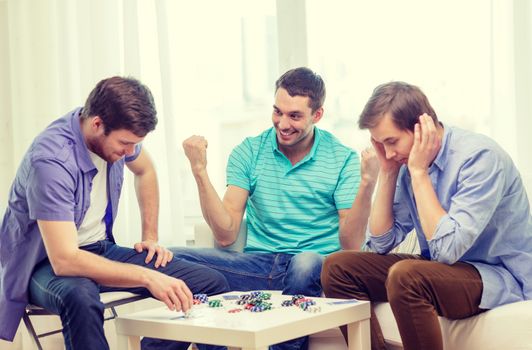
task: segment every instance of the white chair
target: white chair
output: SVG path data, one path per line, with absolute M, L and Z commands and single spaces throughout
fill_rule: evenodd
M 110 315 L 104 318 L 104 321 L 111 320 L 118 316 L 117 312 L 115 308 L 122 305 L 144 299 L 147 297 L 143 296 L 134 293 L 118 291 L 120 292 L 108 292 L 100 293 L 100 298 L 105 307 L 105 311 L 109 311 Z M 59 329 L 44 333 L 38 334 L 35 329 L 30 317 L 48 315 L 46 316 L 54 315 L 54 314 L 40 307 L 29 304 L 26 308 L 23 318 L 24 323 L 27 329 L 33 344 L 40 350 L 44 349 L 43 348 L 39 339 L 48 336 L 59 333 L 63 329 Z

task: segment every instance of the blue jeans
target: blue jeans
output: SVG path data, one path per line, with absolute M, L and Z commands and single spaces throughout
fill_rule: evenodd
M 63 333 L 66 349 L 110 349 L 105 337 L 103 325 L 104 305 L 101 303 L 99 293 L 111 291 L 127 291 L 148 296 L 152 296 L 146 288 L 124 288 L 108 287 L 100 285 L 88 278 L 80 277 L 61 277 L 55 275 L 48 259 L 36 266 L 30 281 L 29 290 L 29 299 L 30 303 L 40 306 L 60 316 L 63 327 Z M 156 269 L 163 273 L 183 280 L 193 293 L 205 293 L 209 295 L 217 294 L 229 291 L 229 286 L 223 275 L 216 271 L 200 265 L 191 263 L 175 257 L 167 266 Z M 100 241 L 80 248 L 111 260 L 142 266 L 147 268 L 154 269 L 155 258 L 147 265 L 145 264 L 146 252 L 138 253 L 133 249 L 121 247 L 109 241 Z M 149 338 L 143 338 L 142 343 L 142 349 L 161 349 L 186 350 L 190 344 Z M 215 345 L 202 348 L 216 349 Z
M 281 290 L 283 294 L 291 295 L 300 294 L 307 296 L 320 296 L 322 292 L 320 280 L 321 269 L 324 257 L 316 253 L 310 252 L 303 252 L 295 255 L 282 253 L 243 253 L 211 248 L 178 248 L 170 248 L 176 257 L 208 267 L 218 271 L 224 275 L 228 282 L 231 290 L 238 291 L 267 290 Z M 280 350 L 292 350 L 306 349 L 309 337 L 304 337 L 273 346 L 269 349 Z

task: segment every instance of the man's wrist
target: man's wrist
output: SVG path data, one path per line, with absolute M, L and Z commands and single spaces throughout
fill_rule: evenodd
M 361 178 L 360 184 L 360 188 L 374 189 L 377 182 L 377 179 L 365 177 L 363 175 Z
M 426 177 L 428 177 L 428 169 L 418 168 L 416 169 L 409 169 L 410 176 L 414 182 L 414 180 L 417 180 L 422 179 Z
M 208 177 L 208 174 L 206 168 L 199 168 L 194 170 L 193 171 L 193 175 L 197 182 L 201 182 L 205 181 Z
M 150 242 L 157 243 L 158 241 L 158 235 L 157 233 L 149 232 L 143 232 L 142 236 L 142 240 L 145 242 L 149 241 Z
M 399 173 L 399 168 L 396 169 L 390 170 L 380 170 L 379 173 L 379 178 L 381 182 L 385 182 L 390 180 L 394 182 L 396 181 Z

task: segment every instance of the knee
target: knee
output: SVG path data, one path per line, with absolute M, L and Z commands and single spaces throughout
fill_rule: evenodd
M 324 293 L 328 296 L 331 286 L 335 284 L 336 276 L 338 275 L 338 271 L 342 268 L 341 260 L 339 257 L 338 253 L 334 253 L 329 256 L 324 260 L 322 269 L 321 274 L 321 282 Z
M 312 252 L 304 252 L 296 255 L 291 259 L 290 264 L 290 270 L 295 276 L 299 276 L 303 278 L 319 277 L 323 265 L 324 257 L 316 253 Z
M 310 296 L 318 296 L 322 293 L 320 278 L 321 269 L 324 258 L 319 254 L 311 252 L 305 252 L 296 255 L 291 258 L 284 279 L 284 288 L 283 293 L 288 294 L 302 294 Z
M 423 274 L 420 273 L 419 262 L 414 260 L 404 260 L 396 263 L 390 268 L 386 282 L 386 287 L 388 299 L 391 303 L 398 299 L 406 297 L 409 293 L 414 291 L 419 282 L 423 280 Z
M 346 277 L 350 275 L 348 272 L 350 263 L 357 258 L 352 252 L 342 251 L 330 255 L 324 260 L 321 275 L 321 282 L 323 290 L 326 296 L 334 294 L 332 291 L 336 289 L 337 285 L 346 283 L 351 284 L 351 281 L 345 281 Z

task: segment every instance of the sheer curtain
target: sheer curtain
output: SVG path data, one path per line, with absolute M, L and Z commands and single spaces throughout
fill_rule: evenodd
M 7 36 L 9 43 L 9 106 L 5 107 L 9 119 L 6 123 L 10 129 L 12 153 L 3 155 L 4 162 L 12 161 L 11 179 L 24 153 L 34 137 L 52 121 L 78 106 L 83 105 L 88 94 L 99 80 L 114 75 L 137 77 L 152 90 L 158 111 L 159 123 L 156 130 L 146 137 L 144 144 L 156 164 L 161 190 L 159 229 L 162 244 L 181 245 L 185 243 L 183 232 L 183 207 L 181 199 L 180 172 L 176 170 L 180 159 L 176 153 L 180 141 L 175 132 L 172 98 L 173 84 L 168 73 L 170 63 L 165 2 L 126 0 L 87 0 L 83 1 L 57 0 L 22 0 L 8 1 L 3 4 L 6 11 Z M 131 179 L 127 176 L 115 229 L 115 235 L 120 244 L 130 245 L 139 240 L 141 229 L 138 207 Z
M 182 141 L 192 134 L 205 135 L 209 142 L 209 169 L 213 183 L 221 195 L 225 188 L 225 165 L 229 151 L 246 136 L 256 134 L 269 125 L 273 84 L 278 75 L 278 61 L 275 1 L 256 1 L 236 0 L 229 2 L 210 0 L 186 1 L 158 0 L 0 0 L 0 48 L 8 54 L 0 56 L 0 108 L 2 129 L 0 135 L 9 147 L 0 150 L 0 164 L 5 166 L 0 179 L 0 194 L 3 202 L 19 162 L 33 138 L 52 121 L 78 106 L 83 105 L 89 92 L 99 80 L 114 75 L 135 76 L 152 90 L 158 111 L 159 123 L 156 130 L 147 136 L 143 144 L 157 166 L 161 199 L 160 204 L 159 233 L 161 243 L 167 246 L 184 245 L 192 236 L 192 227 L 201 217 L 196 187 L 181 146 Z M 139 240 L 141 226 L 132 178 L 127 172 L 114 234 L 121 245 L 130 245 Z
M 364 1 L 332 0 L 326 3 L 318 0 L 307 0 L 308 63 L 325 76 L 328 89 L 327 113 L 322 124 L 330 129 L 348 144 L 359 149 L 368 143 L 368 133 L 352 129 L 375 85 L 394 80 L 403 80 L 420 86 L 428 96 L 442 122 L 489 135 L 505 148 L 515 161 L 526 181 L 532 184 L 532 142 L 530 137 L 532 106 L 530 95 L 532 84 L 532 48 L 531 3 L 526 0 L 503 1 L 495 0 L 444 1 L 408 0 L 400 1 L 386 0 Z

